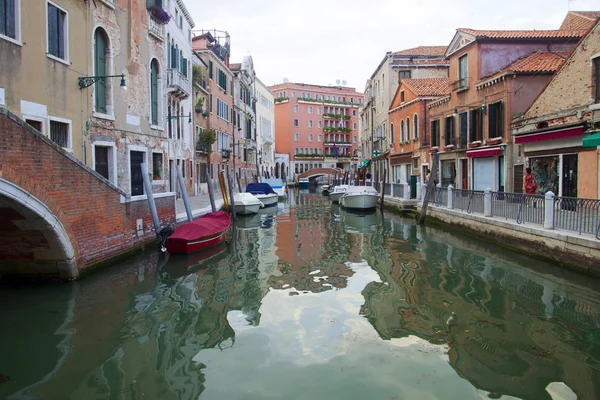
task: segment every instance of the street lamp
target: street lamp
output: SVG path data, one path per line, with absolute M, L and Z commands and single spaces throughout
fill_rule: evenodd
M 183 115 L 179 116 L 180 115 L 174 116 L 169 114 L 167 117 L 168 122 L 169 121 L 173 119 L 184 118 L 187 116 Z M 192 123 L 191 115 L 191 111 L 187 117 L 190 118 L 188 119 L 188 123 Z
M 99 80 L 103 80 L 107 78 L 116 78 L 121 77 L 120 88 L 124 91 L 128 90 L 125 83 L 125 77 L 123 73 L 119 75 L 94 76 L 78 77 L 78 83 L 80 90 L 91 86 Z

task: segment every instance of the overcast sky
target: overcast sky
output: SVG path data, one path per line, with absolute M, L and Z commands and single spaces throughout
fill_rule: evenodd
M 231 37 L 231 62 L 241 62 L 245 55 L 252 55 L 257 76 L 267 85 L 281 83 L 285 77 L 291 81 L 323 85 L 334 84 L 339 78 L 362 93 L 366 82 L 387 51 L 397 51 L 422 45 L 448 45 L 457 28 L 490 29 L 557 29 L 570 8 L 572 10 L 600 10 L 600 0 L 501 0 L 494 1 L 476 0 L 287 0 L 224 0 L 214 1 L 184 0 L 196 24 L 195 29 L 216 29 L 228 31 Z

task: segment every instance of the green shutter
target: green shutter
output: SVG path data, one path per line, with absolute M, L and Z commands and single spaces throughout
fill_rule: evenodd
M 107 75 L 106 70 L 106 45 L 104 37 L 100 29 L 96 29 L 95 36 L 95 76 L 103 76 Z M 95 84 L 95 107 L 97 112 L 103 113 L 107 113 L 106 104 L 106 82 L 104 78 L 101 78 Z
M 211 59 L 209 62 L 209 78 L 212 79 L 214 78 L 213 73 L 213 63 Z M 212 109 L 211 110 L 212 112 Z
M 498 114 L 499 122 L 498 126 L 499 132 L 497 132 L 497 136 L 502 137 L 503 137 L 504 133 L 504 111 L 503 102 L 499 102 L 498 105 Z
M 151 121 L 153 125 L 158 125 L 158 69 L 156 65 L 156 61 L 153 61 L 151 65 Z

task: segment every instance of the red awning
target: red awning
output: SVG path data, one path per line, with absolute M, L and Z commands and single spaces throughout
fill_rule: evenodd
M 560 129 L 551 130 L 515 136 L 515 143 L 519 144 L 537 142 L 541 141 L 561 139 L 564 138 L 577 136 L 581 136 L 583 132 L 583 126 L 577 126 L 575 127 L 568 127 Z
M 491 157 L 501 155 L 502 151 L 501 147 L 499 146 L 495 146 L 497 147 L 492 147 L 480 148 L 472 150 L 467 151 L 467 156 L 468 158 L 472 158 Z

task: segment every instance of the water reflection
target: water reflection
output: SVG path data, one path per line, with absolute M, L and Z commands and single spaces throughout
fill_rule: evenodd
M 0 309 L 5 327 L 0 345 L 0 373 L 11 377 L 0 385 L 0 398 L 154 398 L 169 399 L 210 398 L 476 398 L 508 396 L 525 399 L 545 399 L 569 386 L 581 399 L 600 399 L 600 297 L 591 281 L 545 264 L 440 229 L 416 227 L 412 221 L 379 212 L 352 214 L 328 203 L 320 194 L 290 192 L 290 200 L 253 217 L 238 218 L 228 243 L 207 252 L 184 257 L 162 257 L 152 252 L 69 286 L 0 286 Z

